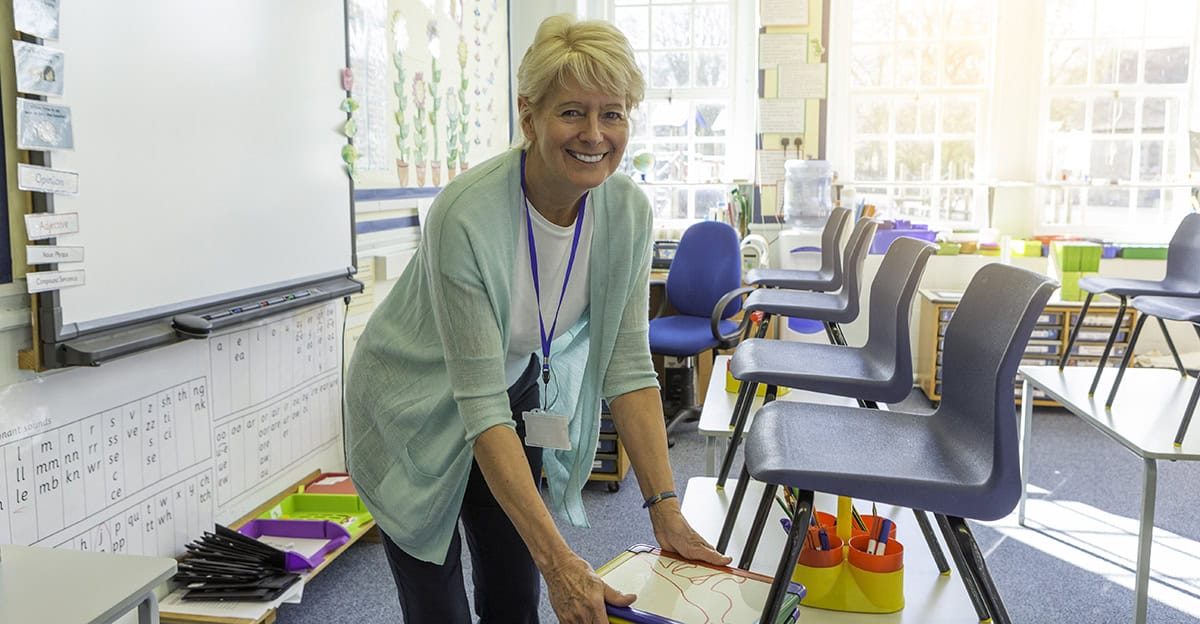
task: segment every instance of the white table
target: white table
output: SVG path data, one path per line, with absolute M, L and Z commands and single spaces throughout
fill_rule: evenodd
M 1021 414 L 1022 496 L 1019 504 L 1018 519 L 1021 525 L 1025 524 L 1025 493 L 1029 472 L 1029 446 L 1032 432 L 1033 388 L 1040 389 L 1071 412 L 1129 450 L 1143 460 L 1143 490 L 1138 539 L 1134 618 L 1135 624 L 1145 624 L 1147 608 L 1151 549 L 1153 534 L 1158 460 L 1183 461 L 1200 461 L 1200 427 L 1193 426 L 1180 447 L 1176 447 L 1173 441 L 1195 380 L 1183 377 L 1173 369 L 1128 368 L 1111 410 L 1106 410 L 1104 405 L 1117 369 L 1106 370 L 1094 396 L 1087 396 L 1096 369 L 1089 367 L 1067 367 L 1061 371 L 1055 366 L 1020 366 L 1019 371 L 1023 377 Z
M 799 622 L 806 624 L 845 624 L 866 622 L 884 624 L 962 624 L 973 621 L 974 608 L 956 570 L 945 576 L 940 574 L 910 510 L 889 505 L 879 505 L 879 515 L 897 520 L 897 539 L 905 545 L 904 570 L 904 586 L 905 606 L 901 611 L 889 614 L 862 614 L 803 607 Z M 712 544 L 717 542 L 729 502 L 738 483 L 730 478 L 724 490 L 717 490 L 715 477 L 695 477 L 689 480 L 682 504 L 682 513 L 691 525 Z M 772 506 L 772 511 L 750 567 L 751 571 L 774 577 L 782 553 L 786 536 L 779 522 L 784 513 L 776 506 Z M 738 562 L 763 490 L 763 484 L 753 480 L 749 485 L 726 553 Z M 816 493 L 814 509 L 836 514 L 836 496 Z M 861 513 L 869 513 L 871 504 L 860 502 L 855 505 Z
M 722 355 L 715 358 L 699 421 L 698 429 L 705 439 L 706 475 L 715 477 L 718 455 L 726 450 L 733 430 L 729 423 L 737 398 L 737 392 L 727 392 L 725 386 L 727 365 L 732 356 Z M 777 399 L 781 400 L 853 406 L 858 404 L 852 399 L 802 390 L 790 389 Z M 743 435 L 748 435 L 756 413 L 764 398 L 756 396 L 753 401 L 750 414 Z M 736 470 L 730 473 L 736 476 Z M 880 409 L 887 409 L 882 404 Z
M 155 588 L 176 573 L 176 561 L 170 558 L 127 555 L 87 551 L 6 545 L 0 545 L 0 622 L 10 623 L 43 622 L 82 624 L 110 624 L 137 606 L 140 624 L 158 624 L 159 618 Z

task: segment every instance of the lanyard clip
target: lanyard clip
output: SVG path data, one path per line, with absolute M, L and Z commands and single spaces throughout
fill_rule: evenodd
M 543 384 L 548 384 L 550 379 L 550 372 L 549 359 L 543 364 L 542 371 L 542 376 Z

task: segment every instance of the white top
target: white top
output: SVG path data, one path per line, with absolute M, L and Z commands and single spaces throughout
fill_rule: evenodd
M 506 360 L 506 380 L 509 387 L 516 382 L 528 364 L 531 353 L 541 354 L 541 335 L 538 320 L 538 299 L 533 286 L 526 222 L 522 218 L 521 237 L 513 267 L 514 275 L 511 308 L 510 340 Z M 575 224 L 559 226 L 547 220 L 526 201 L 526 214 L 531 215 L 537 255 L 541 298 L 541 313 L 546 332 L 551 331 L 562 290 L 564 276 L 570 256 Z M 592 202 L 588 201 L 574 262 L 552 340 L 563 334 L 577 322 L 588 306 L 590 252 L 594 220 Z

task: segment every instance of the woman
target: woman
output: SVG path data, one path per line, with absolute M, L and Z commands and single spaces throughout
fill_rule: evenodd
M 694 532 L 680 514 L 668 458 L 662 410 L 647 340 L 652 213 L 645 197 L 626 176 L 613 176 L 629 139 L 628 111 L 642 99 L 644 84 L 626 39 L 611 25 L 556 16 L 543 22 L 518 71 L 518 101 L 524 146 L 482 163 L 450 183 L 438 196 L 429 214 L 420 250 L 386 300 L 380 304 L 359 341 L 347 377 L 346 408 L 349 469 L 361 496 L 379 524 L 407 623 L 469 622 L 460 564 L 461 546 L 455 520 L 461 520 L 473 561 L 476 612 L 483 622 L 537 622 L 539 571 L 545 577 L 552 605 L 561 622 L 606 622 L 604 601 L 624 607 L 635 599 L 607 587 L 561 537 L 537 489 L 544 467 L 551 504 L 573 524 L 587 526 L 580 491 L 590 472 L 596 446 L 601 398 L 608 399 L 613 418 L 633 465 L 660 547 L 721 566 L 729 562 Z

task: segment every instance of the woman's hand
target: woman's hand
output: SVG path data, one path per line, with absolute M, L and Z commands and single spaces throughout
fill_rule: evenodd
M 674 552 L 685 558 L 720 566 L 728 565 L 732 561 L 731 557 L 722 554 L 717 551 L 691 527 L 681 514 L 677 497 L 658 502 L 650 507 L 650 515 L 655 536 L 661 549 Z
M 546 581 L 551 604 L 561 624 L 607 624 L 608 620 L 605 608 L 605 603 L 617 606 L 628 606 L 636 599 L 636 595 L 620 593 L 603 582 L 586 561 L 572 553 L 568 558 L 551 569 L 542 571 Z

